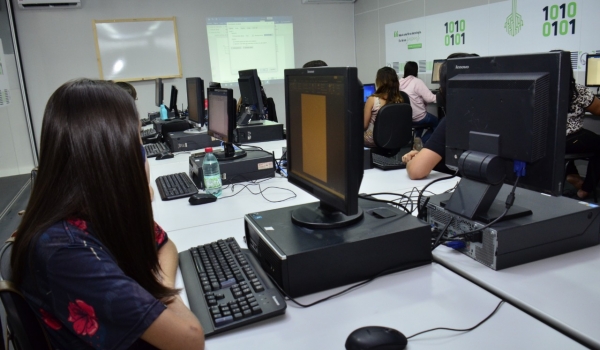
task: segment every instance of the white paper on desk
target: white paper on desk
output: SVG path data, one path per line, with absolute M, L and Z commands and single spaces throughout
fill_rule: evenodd
M 2 40 L 0 38 L 0 107 L 4 107 L 10 105 L 10 91 L 8 77 L 6 70 L 7 66 L 2 44 Z

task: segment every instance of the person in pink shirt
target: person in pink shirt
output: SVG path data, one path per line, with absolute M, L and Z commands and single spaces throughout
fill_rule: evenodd
M 407 61 L 404 67 L 404 77 L 399 82 L 401 91 L 405 92 L 409 97 L 412 110 L 412 119 L 414 125 L 429 123 L 433 124 L 432 131 L 437 127 L 438 122 L 438 118 L 426 110 L 426 104 L 436 102 L 436 95 L 432 93 L 421 79 L 417 78 L 418 72 L 418 63 L 411 61 Z M 420 136 L 424 144 L 428 140 L 432 133 L 426 133 Z

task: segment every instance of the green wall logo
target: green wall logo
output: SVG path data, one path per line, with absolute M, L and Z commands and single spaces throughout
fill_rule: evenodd
M 399 36 L 398 31 L 394 31 L 394 35 L 393 35 L 395 38 Z
M 512 0 L 512 9 L 511 14 L 507 18 L 504 27 L 509 35 L 513 36 L 513 37 L 519 33 L 524 24 L 521 15 L 517 13 L 517 0 Z

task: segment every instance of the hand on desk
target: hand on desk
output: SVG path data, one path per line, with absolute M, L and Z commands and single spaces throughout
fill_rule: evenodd
M 419 152 L 415 150 L 411 150 L 411 151 L 402 156 L 402 162 L 404 162 L 406 164 L 415 157 L 418 153 Z

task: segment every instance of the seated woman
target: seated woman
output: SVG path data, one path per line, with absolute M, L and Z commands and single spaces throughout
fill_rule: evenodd
M 395 70 L 389 67 L 384 67 L 378 70 L 375 83 L 376 87 L 375 93 L 367 99 L 364 109 L 364 145 L 367 147 L 375 147 L 373 136 L 374 125 L 379 109 L 388 103 L 403 103 L 408 101 L 403 101 L 402 97 L 399 92 L 399 81 Z
M 164 231 L 154 222 L 145 168 L 145 156 L 141 144 L 139 119 L 134 100 L 121 88 L 110 82 L 81 79 L 65 83 L 52 94 L 45 108 L 41 138 L 39 171 L 24 215 L 17 231 L 11 258 L 12 278 L 45 328 L 53 347 L 62 349 L 99 348 L 171 348 L 204 349 L 204 338 L 202 327 L 194 315 L 184 304 L 174 286 L 178 260 L 177 250 Z
M 600 157 L 600 135 L 583 128 L 584 117 L 586 112 L 596 115 L 600 115 L 600 101 L 591 91 L 581 84 L 576 84 L 571 70 L 571 80 L 569 92 L 569 109 L 567 117 L 566 146 L 565 153 L 587 153 L 591 152 L 595 153 L 597 157 Z M 569 164 L 566 170 L 567 177 L 567 181 L 573 185 L 578 191 L 572 195 L 580 199 L 586 198 L 594 189 L 600 179 L 600 159 L 591 159 L 588 163 L 585 180 L 579 175 L 573 163 Z M 591 173 L 593 170 L 596 175 L 596 183 L 593 183 Z
M 404 76 L 400 81 L 400 90 L 406 93 L 409 97 L 412 110 L 413 125 L 428 124 L 432 124 L 432 130 L 434 131 L 438 123 L 438 118 L 426 110 L 426 104 L 436 102 L 436 96 L 430 91 L 422 80 L 417 77 L 418 73 L 418 63 L 409 60 L 404 67 Z M 431 133 L 426 133 L 420 136 L 424 144 L 427 141 L 431 135 Z

